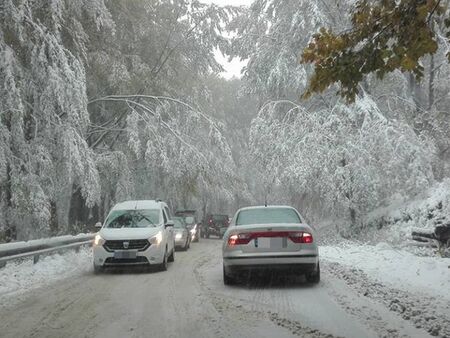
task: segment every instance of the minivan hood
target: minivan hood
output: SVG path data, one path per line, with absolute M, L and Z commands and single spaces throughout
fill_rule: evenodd
M 156 227 L 148 228 L 102 228 L 99 233 L 102 238 L 106 240 L 114 240 L 137 239 L 147 239 L 157 234 L 162 229 L 161 225 Z

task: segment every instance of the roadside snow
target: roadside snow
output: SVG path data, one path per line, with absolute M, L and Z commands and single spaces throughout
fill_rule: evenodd
M 76 239 L 83 240 L 88 240 L 92 238 L 93 234 L 86 233 L 82 233 L 77 235 L 67 235 L 47 238 L 37 239 L 36 240 L 24 241 L 5 243 L 0 244 L 0 253 L 7 251 L 37 246 L 47 245 L 49 246 L 56 245 L 64 241 L 71 241 Z
M 17 262 L 13 261 L 8 263 L 5 267 L 0 269 L 0 304 L 4 305 L 9 300 L 16 298 L 27 291 L 55 282 L 59 280 L 90 271 L 92 268 L 92 256 L 91 247 L 80 248 L 79 252 L 72 251 L 68 251 L 63 254 L 56 254 L 48 256 L 42 256 L 37 264 L 33 264 L 32 259 Z
M 450 224 L 450 179 L 446 179 L 436 184 L 411 200 L 403 201 L 402 198 L 393 199 L 388 206 L 376 209 L 367 215 L 363 222 L 364 224 L 359 234 L 352 234 L 352 238 L 365 242 L 369 242 L 373 244 L 380 242 L 389 242 L 397 247 L 401 247 L 413 253 L 420 255 L 435 255 L 435 250 L 429 248 L 426 250 L 421 246 L 417 246 L 417 242 L 412 241 L 411 231 L 419 231 L 432 232 L 437 225 L 442 224 Z
M 384 284 L 387 284 L 395 288 L 414 293 L 425 293 L 440 298 L 445 298 L 450 300 L 450 259 L 434 257 L 420 257 L 405 251 L 395 249 L 386 243 L 380 243 L 374 246 L 370 245 L 362 245 L 345 243 L 339 246 L 320 246 L 320 253 L 321 259 L 342 264 L 353 268 L 360 269 L 370 277 Z

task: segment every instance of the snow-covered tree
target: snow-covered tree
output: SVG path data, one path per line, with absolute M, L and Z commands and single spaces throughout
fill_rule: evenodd
M 334 216 L 338 215 L 346 217 L 355 225 L 362 215 L 388 201 L 392 194 L 398 193 L 410 198 L 433 182 L 433 175 L 430 163 L 433 156 L 433 144 L 424 139 L 419 138 L 409 126 L 398 121 L 386 119 L 374 101 L 366 95 L 350 106 L 340 103 L 331 108 L 318 111 L 308 111 L 293 102 L 283 101 L 270 102 L 265 104 L 252 124 L 250 140 L 252 158 L 267 190 L 270 199 L 280 197 L 269 195 L 281 187 L 282 193 L 300 196 L 299 202 L 304 210 L 312 216 Z
M 265 99 L 295 98 L 303 91 L 307 84 L 308 76 L 311 72 L 312 68 L 299 63 L 300 52 L 308 45 L 311 34 L 318 30 L 320 26 L 331 26 L 337 29 L 345 27 L 347 22 L 345 12 L 348 2 L 339 0 L 324 1 L 314 0 L 255 0 L 247 10 L 230 23 L 229 28 L 234 31 L 235 35 L 230 51 L 231 55 L 244 59 L 248 59 L 248 64 L 244 70 L 244 78 L 247 82 L 246 86 L 247 92 L 260 95 Z
M 0 205 L 5 216 L 2 220 L 3 226 L 10 233 L 17 231 L 18 237 L 23 238 L 49 233 L 58 222 L 66 226 L 72 183 L 78 184 L 87 203 L 91 206 L 99 200 L 99 182 L 92 151 L 88 146 L 84 137 L 89 121 L 87 106 L 85 72 L 83 64 L 86 48 L 86 33 L 81 24 L 82 19 L 98 27 L 113 25 L 103 0 L 71 2 L 62 0 L 44 1 L 21 0 L 17 1 L 6 0 L 2 2 L 0 9 L 0 126 L 1 133 L 0 152 L 0 184 L 1 188 Z

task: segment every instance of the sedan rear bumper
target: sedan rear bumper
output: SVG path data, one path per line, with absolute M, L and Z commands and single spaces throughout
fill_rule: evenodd
M 236 273 L 241 271 L 254 270 L 278 270 L 293 271 L 303 273 L 311 272 L 316 270 L 319 262 L 319 258 L 317 254 L 307 254 L 299 255 L 301 254 L 278 255 L 247 255 L 238 255 L 226 257 L 223 258 L 223 263 L 225 268 L 228 273 Z
M 267 264 L 247 265 L 243 265 L 225 266 L 225 271 L 226 269 L 227 274 L 233 274 L 235 275 L 243 272 L 256 271 L 260 272 L 273 271 L 281 271 L 289 273 L 295 273 L 302 274 L 317 271 L 317 263 L 298 263 L 294 264 L 290 263 L 288 264 Z
M 245 255 L 239 255 L 227 256 L 223 257 L 224 265 L 227 266 L 248 266 L 269 265 L 273 265 L 275 266 L 288 264 L 295 265 L 310 264 L 317 265 L 319 258 L 317 254 L 302 254 L 304 255 L 297 254 L 275 255 L 251 255 L 247 254 Z

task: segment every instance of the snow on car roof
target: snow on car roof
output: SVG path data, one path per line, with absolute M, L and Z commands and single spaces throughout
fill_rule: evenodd
M 126 201 L 119 203 L 114 206 L 112 210 L 123 210 L 142 209 L 158 209 L 161 207 L 161 203 L 165 203 L 154 200 L 133 200 L 131 201 Z
M 285 205 L 268 205 L 266 206 L 263 205 L 259 206 L 252 206 L 246 207 L 239 209 L 239 211 L 246 210 L 256 209 L 273 208 L 283 208 L 296 209 L 291 206 Z

